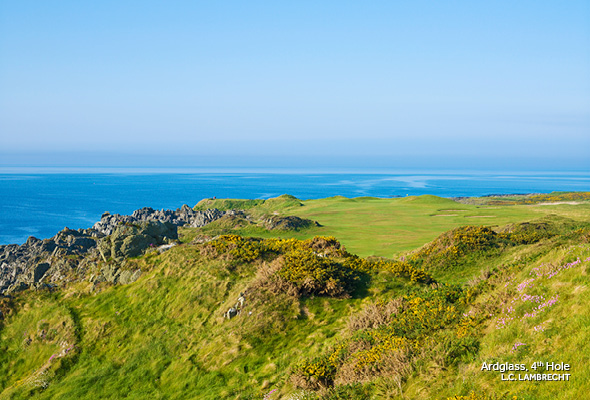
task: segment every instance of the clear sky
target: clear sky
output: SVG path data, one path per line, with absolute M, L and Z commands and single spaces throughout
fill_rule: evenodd
M 580 1 L 328 1 L 89 1 L 0 0 L 0 165 L 209 165 L 218 164 L 299 165 L 331 164 L 341 166 L 505 168 L 590 170 L 590 1 Z

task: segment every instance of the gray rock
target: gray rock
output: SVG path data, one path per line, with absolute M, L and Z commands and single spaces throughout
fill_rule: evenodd
M 227 214 L 237 213 L 242 211 L 229 210 L 231 211 L 221 211 L 217 209 L 211 209 L 203 211 L 195 211 L 186 204 L 176 210 L 155 210 L 150 207 L 146 207 L 136 210 L 129 216 L 116 214 L 104 213 L 99 221 L 92 228 L 105 235 L 110 235 L 114 233 L 119 226 L 127 224 L 135 224 L 150 221 L 158 221 L 167 224 L 171 224 L 175 226 L 181 226 L 202 227 L 222 217 Z
M 113 265 L 106 265 L 101 268 L 101 274 L 107 282 L 114 283 L 116 283 L 118 280 L 121 272 L 119 268 L 118 268 Z
M 33 273 L 33 277 L 32 281 L 35 283 L 40 282 L 41 280 L 45 274 L 50 268 L 50 264 L 48 263 L 40 263 L 35 267 L 34 268 Z
M 172 243 L 168 244 L 162 245 L 157 248 L 158 253 L 160 254 L 166 251 L 171 249 L 171 248 L 176 246 L 178 244 L 174 243 Z
M 142 234 L 135 235 L 129 236 L 124 239 L 120 250 L 123 258 L 131 257 L 135 257 L 141 255 L 142 251 L 146 249 L 158 241 L 155 237 Z
M 97 239 L 105 235 L 93 230 L 73 230 L 66 228 L 49 239 L 41 240 L 31 236 L 24 244 L 0 246 L 0 294 L 7 292 L 8 290 L 19 291 L 24 287 L 19 283 L 32 284 L 41 281 L 61 281 L 65 275 L 69 275 L 67 271 L 75 269 L 80 261 L 92 254 L 97 244 Z
M 119 279 L 119 283 L 124 285 L 132 283 L 136 281 L 141 275 L 141 270 L 131 271 L 127 270 L 120 272 Z
M 238 310 L 236 308 L 232 307 L 231 308 L 230 307 L 226 313 L 224 313 L 224 317 L 228 319 L 232 319 L 234 317 L 238 314 Z
M 128 257 L 135 257 L 141 255 L 146 248 L 155 247 L 178 239 L 177 227 L 170 223 L 165 223 L 158 221 L 148 221 L 134 224 L 127 223 L 119 226 L 114 230 L 112 234 L 100 240 L 98 249 L 104 260 L 113 259 L 117 261 L 121 261 Z
M 17 282 L 19 283 L 15 283 L 9 286 L 5 293 L 8 295 L 13 294 L 18 292 L 23 291 L 29 288 L 29 285 L 23 282 Z

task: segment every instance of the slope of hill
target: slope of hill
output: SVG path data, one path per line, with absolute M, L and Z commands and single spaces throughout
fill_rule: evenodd
M 539 212 L 508 208 L 491 210 L 504 224 L 488 228 L 486 218 L 462 226 L 454 222 L 432 227 L 416 235 L 424 241 L 398 259 L 356 257 L 351 247 L 370 246 L 370 242 L 352 237 L 356 222 L 360 236 L 373 234 L 375 246 L 398 236 L 403 219 L 407 230 L 436 218 L 429 214 L 454 209 L 478 213 L 478 209 L 432 197 L 393 199 L 326 199 L 279 207 L 275 204 L 258 215 L 277 211 L 282 215 L 294 214 L 319 221 L 322 226 L 311 226 L 295 232 L 274 232 L 258 228 L 259 238 L 228 234 L 212 239 L 212 231 L 240 232 L 245 227 L 231 225 L 180 229 L 182 244 L 161 253 L 153 249 L 141 256 L 127 258 L 120 268 L 143 272 L 137 281 L 124 285 L 88 280 L 75 281 L 62 288 L 43 287 L 0 298 L 0 398 L 114 398 L 285 399 L 394 399 L 501 398 L 508 395 L 528 399 L 578 398 L 590 389 L 588 269 L 590 265 L 590 225 L 585 214 L 539 217 Z M 483 364 L 524 364 L 529 371 L 504 371 L 518 379 L 533 374 L 570 374 L 567 381 L 502 380 L 502 372 L 482 370 Z M 287 236 L 307 237 L 340 231 L 351 238 L 344 249 L 338 237 L 324 236 L 299 240 Z M 547 371 L 547 362 L 569 364 L 569 371 Z M 382 236 L 391 222 L 389 237 Z M 97 259 L 98 264 L 114 261 Z

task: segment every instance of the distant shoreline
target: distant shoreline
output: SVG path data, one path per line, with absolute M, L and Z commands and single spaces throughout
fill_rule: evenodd
M 475 205 L 497 205 L 501 206 L 522 205 L 539 205 L 582 204 L 583 202 L 590 201 L 590 192 L 577 191 L 559 192 L 554 192 L 548 193 L 526 193 L 504 194 L 498 194 L 479 196 L 470 196 L 448 197 L 429 195 L 411 196 L 394 196 L 388 197 L 360 196 L 355 198 L 351 198 L 343 196 L 333 196 L 320 199 L 311 199 L 314 200 L 324 200 L 341 198 L 346 199 L 355 199 L 372 198 L 384 200 L 391 199 L 401 199 L 409 197 L 414 197 L 429 196 L 449 199 L 459 203 Z M 219 201 L 228 200 L 255 200 L 253 199 L 236 199 L 216 198 L 204 198 L 203 200 Z M 101 220 L 97 219 L 88 226 L 80 227 L 73 229 L 88 229 Z M 4 246 L 18 244 L 13 241 L 4 243 L 0 242 L 0 246 Z M 455 214 L 436 214 L 432 216 L 455 216 Z M 28 235 L 41 239 L 45 239 L 53 236 L 38 237 L 34 235 Z M 165 211 L 175 212 L 171 208 Z M 121 215 L 132 215 L 130 213 Z M 550 199 L 554 201 L 544 201 Z M 107 210 L 104 214 L 109 214 Z M 210 208 L 216 208 L 214 205 Z M 483 216 L 477 216 L 479 219 Z M 296 200 L 307 201 L 301 199 Z M 61 226 L 68 225 L 66 223 Z M 506 202 L 501 201 L 506 200 Z
M 556 191 L 578 192 L 590 190 L 590 173 L 520 173 L 512 175 L 506 172 L 501 173 L 458 171 L 421 171 L 411 170 L 366 172 L 358 170 L 350 173 L 332 171 L 327 173 L 304 171 L 296 173 L 282 169 L 267 169 L 249 172 L 241 169 L 238 173 L 228 168 L 224 171 L 169 169 L 152 170 L 127 168 L 102 170 L 85 168 L 75 171 L 70 168 L 55 169 L 39 168 L 17 168 L 7 172 L 6 168 L 0 167 L 0 230 L 0 243 L 23 243 L 28 236 L 51 237 L 66 225 L 74 229 L 89 227 L 95 223 L 105 211 L 126 215 L 142 207 L 151 207 L 155 209 L 176 209 L 184 204 L 193 205 L 203 198 L 269 199 L 287 193 L 304 200 L 322 199 L 338 194 L 348 198 L 370 197 L 383 198 L 399 198 L 429 194 L 447 199 L 502 198 L 513 196 L 529 196 Z

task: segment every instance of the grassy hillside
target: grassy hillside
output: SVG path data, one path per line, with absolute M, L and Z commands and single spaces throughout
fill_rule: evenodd
M 310 237 L 317 233 L 335 233 L 336 238 L 326 236 L 308 240 L 254 239 L 229 234 L 211 241 L 191 241 L 206 230 L 185 231 L 185 243 L 161 254 L 155 251 L 126 261 L 123 268 L 143 270 L 139 280 L 127 286 L 80 282 L 58 290 L 25 291 L 11 299 L 0 299 L 0 310 L 4 318 L 0 332 L 0 399 L 173 398 L 225 399 L 394 399 L 501 398 L 505 394 L 526 399 L 578 399 L 590 389 L 589 342 L 590 332 L 588 278 L 590 263 L 590 224 L 583 204 L 573 211 L 560 208 L 562 216 L 548 216 L 544 208 L 514 206 L 490 209 L 462 204 L 430 196 L 396 199 L 325 199 L 292 204 L 292 197 L 269 203 L 261 213 L 291 214 L 316 220 L 322 225 L 297 232 L 280 232 L 280 236 Z M 481 371 L 482 363 L 509 362 L 530 365 L 537 360 L 570 363 L 570 382 L 505 382 L 498 372 Z M 365 254 L 405 253 L 403 260 L 357 258 L 355 246 Z M 239 316 L 223 318 L 230 307 L 237 305 L 241 293 L 245 293 Z M 267 238 L 278 234 L 249 226 Z M 493 212 L 494 218 L 468 218 Z M 491 229 L 480 225 L 499 225 Z

